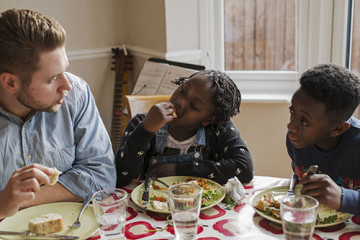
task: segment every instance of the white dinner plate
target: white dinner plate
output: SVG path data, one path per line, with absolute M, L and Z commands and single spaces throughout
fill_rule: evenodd
M 63 217 L 65 228 L 61 231 L 53 234 L 56 234 L 78 236 L 82 239 L 86 239 L 92 235 L 96 232 L 98 228 L 98 224 L 95 218 L 92 206 L 88 205 L 81 217 L 81 227 L 69 230 L 69 227 L 75 222 L 79 212 L 82 206 L 82 203 L 68 202 L 59 202 L 53 203 L 39 205 L 27 208 L 22 210 L 18 212 L 14 215 L 10 217 L 4 219 L 0 224 L 0 230 L 7 231 L 11 231 L 24 232 L 29 230 L 28 226 L 29 220 L 37 217 L 41 217 L 41 215 L 51 213 L 55 213 L 59 214 Z M 1 238 L 6 239 L 24 239 L 24 236 L 1 236 Z
M 267 215 L 263 212 L 255 208 L 256 204 L 266 193 L 271 192 L 275 200 L 278 200 L 282 196 L 286 195 L 289 188 L 289 186 L 282 186 L 278 187 L 270 188 L 268 189 L 260 192 L 253 196 L 250 202 L 254 210 L 261 216 L 271 221 L 276 223 L 281 224 L 281 220 L 278 219 L 272 216 Z M 333 226 L 341 223 L 344 222 L 352 216 L 351 214 L 347 213 L 340 212 L 336 212 L 337 216 L 337 220 L 331 223 L 323 224 L 316 224 L 315 227 L 318 228 Z M 319 204 L 318 213 L 319 214 L 326 214 L 326 211 L 330 211 L 332 212 L 335 210 L 332 210 L 321 204 Z M 294 190 L 295 195 L 296 194 L 300 194 L 300 191 L 302 187 L 301 185 L 297 185 Z
M 206 181 L 208 187 L 212 190 L 216 190 L 220 191 L 220 196 L 210 205 L 200 209 L 203 210 L 210 208 L 222 201 L 225 196 L 225 191 L 223 187 L 219 184 L 211 180 L 203 178 L 198 177 L 182 176 L 173 176 L 169 177 L 158 178 L 170 186 L 177 183 L 184 182 L 188 182 L 189 179 L 194 180 L 198 180 L 202 179 L 202 180 Z M 142 183 L 133 190 L 131 194 L 131 198 L 134 203 L 142 209 L 141 201 L 142 195 L 144 191 L 144 183 Z M 161 197 L 162 196 L 167 198 L 167 188 L 160 183 L 155 181 L 152 182 L 161 188 L 156 191 L 151 184 L 148 192 L 151 199 L 152 196 L 157 196 Z M 170 214 L 170 209 L 156 209 L 152 206 L 150 202 L 149 202 L 146 209 L 147 210 L 159 213 Z

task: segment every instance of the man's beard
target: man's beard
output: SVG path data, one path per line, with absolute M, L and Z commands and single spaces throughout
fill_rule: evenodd
M 61 105 L 52 103 L 51 105 L 45 106 L 38 101 L 34 100 L 34 99 L 28 92 L 27 88 L 25 87 L 24 87 L 21 92 L 16 98 L 22 105 L 32 110 L 33 111 L 54 112 L 58 111 Z M 66 97 L 66 92 L 65 95 Z

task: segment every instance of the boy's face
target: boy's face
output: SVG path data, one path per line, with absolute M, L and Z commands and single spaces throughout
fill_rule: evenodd
M 213 99 L 214 91 L 211 87 L 210 83 L 206 81 L 206 77 L 198 74 L 189 79 L 178 87 L 171 97 L 170 101 L 175 107 L 177 118 L 170 122 L 171 126 L 183 127 L 189 130 L 194 130 L 198 128 L 202 125 L 206 125 L 212 122 L 215 118 L 213 115 L 214 110 Z
M 326 151 L 332 139 L 330 135 L 333 126 L 329 121 L 325 114 L 325 104 L 321 103 L 308 96 L 301 88 L 295 92 L 292 99 L 292 105 L 289 107 L 290 111 L 290 121 L 288 124 L 288 137 L 291 142 L 295 148 L 303 148 L 314 144 Z

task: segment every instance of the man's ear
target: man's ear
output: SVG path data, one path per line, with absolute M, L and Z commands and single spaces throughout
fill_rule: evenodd
M 216 121 L 216 117 L 214 116 L 212 116 L 208 118 L 203 121 L 202 124 L 203 126 L 207 126 L 207 125 L 211 124 Z
M 4 72 L 0 74 L 0 83 L 2 87 L 3 88 L 9 92 L 12 93 L 14 93 L 19 89 L 20 85 L 20 81 L 19 77 L 13 74 L 6 72 Z
M 350 128 L 350 123 L 346 121 L 341 122 L 335 123 L 335 124 L 330 133 L 330 134 L 332 137 L 336 137 L 342 134 Z

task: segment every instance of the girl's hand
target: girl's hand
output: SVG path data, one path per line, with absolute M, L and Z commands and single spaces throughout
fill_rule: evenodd
M 2 207 L 0 210 L 0 218 L 8 217 L 16 213 L 24 202 L 33 200 L 35 197 L 35 193 L 40 189 L 40 185 L 43 184 L 49 185 L 50 183 L 49 175 L 53 174 L 54 170 L 50 168 L 37 164 L 33 164 L 16 170 L 10 178 L 9 181 L 4 190 L 0 195 L 0 204 Z
M 175 108 L 173 104 L 169 102 L 161 102 L 151 107 L 145 118 L 142 123 L 144 128 L 148 131 L 151 132 L 155 132 L 158 130 L 167 123 L 173 120 L 174 118 L 173 112 L 174 114 L 175 110 Z
M 341 201 L 342 193 L 341 189 L 328 175 L 322 174 L 310 174 L 303 177 L 300 182 L 303 186 L 302 191 L 301 189 L 301 194 L 311 196 L 317 199 L 321 203 L 333 209 L 338 210 L 341 205 Z

